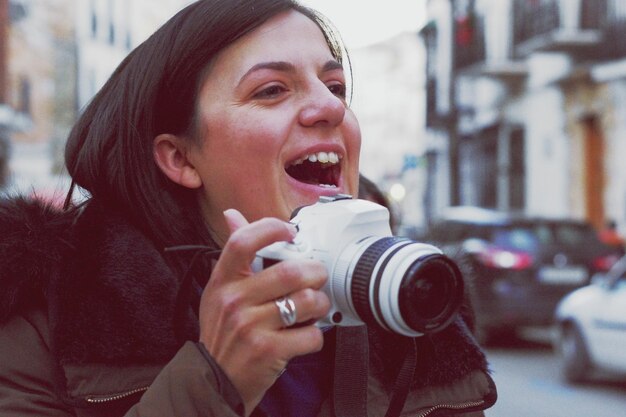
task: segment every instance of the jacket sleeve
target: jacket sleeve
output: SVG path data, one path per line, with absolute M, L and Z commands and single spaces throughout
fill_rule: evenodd
M 38 326 L 34 325 L 30 317 L 20 315 L 16 315 L 0 325 L 0 415 L 6 417 L 74 417 L 72 411 L 59 400 L 54 391 L 54 362 L 45 341 L 45 337 L 41 335 Z
M 120 416 L 125 413 L 117 405 L 89 407 L 72 407 L 63 402 L 55 389 L 57 367 L 48 345 L 47 322 L 45 315 L 41 311 L 31 312 L 27 314 L 14 316 L 0 325 L 0 417 L 71 417 Z M 174 416 L 197 417 L 239 417 L 243 415 L 243 405 L 237 392 L 228 379 L 210 356 L 194 343 L 188 341 L 160 372 L 138 402 L 131 407 L 125 406 L 126 417 L 169 417 Z
M 243 405 L 238 395 L 224 374 L 203 349 L 203 347 L 188 341 L 170 362 L 163 369 L 138 403 L 129 410 L 125 417 L 166 417 L 174 416 L 197 417 L 241 417 L 243 413 Z

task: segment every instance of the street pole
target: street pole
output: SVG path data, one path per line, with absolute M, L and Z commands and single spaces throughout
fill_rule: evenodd
M 452 36 L 451 37 L 449 83 L 449 107 L 447 125 L 449 151 L 450 205 L 455 206 L 460 204 L 459 151 L 458 122 L 458 113 L 456 99 L 456 67 L 457 63 L 456 56 L 456 43 L 457 33 L 456 18 L 458 1 L 454 0 L 450 0 L 450 11 Z
M 9 13 L 9 0 L 0 0 L 0 107 L 6 106 L 7 90 L 7 81 L 8 63 L 7 64 L 8 51 Z M 7 121 L 0 120 L 0 190 L 8 183 L 9 173 L 9 167 L 10 145 L 6 123 Z

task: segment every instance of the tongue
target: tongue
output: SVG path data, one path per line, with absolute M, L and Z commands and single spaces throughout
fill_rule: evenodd
M 334 175 L 336 171 L 335 167 L 334 166 L 326 169 L 322 169 L 319 174 L 320 184 L 329 185 L 337 185 L 337 182 Z
M 317 184 L 330 185 L 337 185 L 336 176 L 336 166 L 332 166 L 324 167 L 319 163 L 304 162 L 302 164 L 291 166 L 286 170 L 289 175 L 299 181 L 305 183 L 319 185 Z

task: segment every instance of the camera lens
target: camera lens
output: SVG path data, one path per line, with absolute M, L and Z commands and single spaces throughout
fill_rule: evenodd
M 409 336 L 416 336 L 441 330 L 452 321 L 462 302 L 463 294 L 463 280 L 456 264 L 431 245 L 394 237 L 385 237 L 361 240 L 362 250 L 357 256 L 351 275 L 346 276 L 345 285 L 349 283 L 349 297 L 356 313 L 364 323 L 382 326 L 385 329 Z
M 452 318 L 462 300 L 462 288 L 460 292 L 458 286 L 463 284 L 456 265 L 443 255 L 432 254 L 416 260 L 406 272 L 401 282 L 399 294 L 399 308 L 404 319 L 410 327 L 423 333 L 435 331 L 447 325 Z

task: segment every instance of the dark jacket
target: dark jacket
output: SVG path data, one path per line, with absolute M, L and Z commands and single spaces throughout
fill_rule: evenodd
M 198 324 L 192 305 L 181 305 L 179 294 L 180 280 L 164 260 L 163 251 L 123 219 L 93 204 L 80 211 L 65 213 L 37 203 L 15 199 L 0 201 L 0 371 L 0 416 L 237 416 L 241 411 L 240 401 L 230 382 L 197 344 Z M 419 359 L 405 411 L 409 416 L 425 410 L 430 412 L 456 410 L 467 412 L 485 409 L 495 402 L 495 387 L 487 372 L 486 360 L 460 318 L 441 333 L 416 339 Z M 369 334 L 370 356 L 368 415 L 384 415 L 400 362 L 394 336 L 373 331 Z M 319 416 L 334 416 L 332 396 L 322 406 Z

